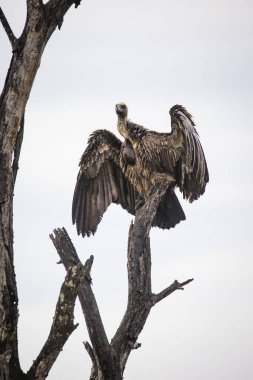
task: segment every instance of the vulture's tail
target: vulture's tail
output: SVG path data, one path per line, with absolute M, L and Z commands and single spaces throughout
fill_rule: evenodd
M 152 226 L 161 228 L 166 229 L 172 228 L 181 221 L 186 219 L 184 212 L 176 195 L 173 189 L 169 188 L 166 192 L 161 201 L 158 207 L 156 215 L 153 221 Z

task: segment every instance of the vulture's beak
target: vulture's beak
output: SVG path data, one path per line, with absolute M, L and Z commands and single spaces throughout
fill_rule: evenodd
M 117 104 L 116 107 L 116 113 L 119 114 L 123 114 L 125 110 L 124 107 L 123 108 L 121 104 Z
M 117 115 L 121 117 L 126 117 L 127 115 L 127 106 L 123 103 L 117 103 L 115 108 L 116 110 Z

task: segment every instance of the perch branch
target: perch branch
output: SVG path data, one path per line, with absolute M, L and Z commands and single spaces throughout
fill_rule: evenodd
M 14 34 L 9 24 L 1 7 L 0 8 L 0 20 L 7 35 L 11 44 L 13 50 L 15 50 L 17 42 L 17 39 Z
M 137 212 L 135 217 L 134 228 L 136 234 L 144 232 L 148 235 L 154 218 L 156 214 L 157 208 L 159 204 L 162 197 L 166 191 L 169 185 L 168 181 L 164 179 L 156 183 L 151 189 L 149 193 L 148 198 L 144 204 Z
M 154 305 L 171 294 L 172 293 L 177 290 L 181 290 L 185 289 L 183 287 L 193 281 L 193 279 L 189 279 L 185 281 L 181 283 L 180 283 L 176 280 L 168 287 L 157 294 L 153 295 L 153 305 Z
M 34 9 L 38 8 L 42 8 L 44 5 L 42 0 L 26 0 L 28 13 Z
M 74 319 L 74 307 L 79 285 L 82 281 L 88 268 L 80 264 L 69 267 L 63 284 L 62 284 L 50 333 L 48 338 L 40 353 L 27 374 L 29 379 L 45 379 L 59 354 L 71 333 L 76 329 L 78 325 L 74 325 L 73 321 Z
M 151 276 L 151 258 L 149 232 L 159 204 L 162 197 L 168 188 L 169 184 L 165 179 L 154 185 L 144 205 L 137 211 L 134 223 L 130 226 L 128 246 L 128 300 L 127 309 L 120 325 L 115 335 L 112 340 L 111 346 L 115 352 L 120 352 L 120 366 L 122 373 L 131 350 L 138 346 L 137 339 L 145 324 L 147 318 L 152 307 Z

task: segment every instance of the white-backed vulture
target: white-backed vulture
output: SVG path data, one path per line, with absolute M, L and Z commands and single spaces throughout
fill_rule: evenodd
M 113 134 L 106 130 L 97 130 L 92 133 L 88 141 L 88 145 L 80 160 L 80 168 L 74 192 L 72 208 L 72 219 L 76 226 L 78 234 L 87 235 L 94 234 L 101 219 L 108 206 L 113 202 L 120 205 L 130 213 L 135 215 L 136 205 L 141 205 L 146 199 L 153 183 L 160 178 L 168 179 L 169 186 L 158 207 L 153 225 L 167 230 L 186 218 L 185 215 L 174 191 L 176 186 L 183 193 L 183 197 L 191 202 L 197 199 L 204 193 L 209 177 L 205 156 L 191 115 L 180 105 L 173 106 L 170 111 L 171 121 L 171 133 L 160 133 L 149 130 L 128 120 L 127 116 L 128 112 L 127 106 L 122 102 L 115 106 L 118 117 L 117 129 L 124 139 L 123 143 Z

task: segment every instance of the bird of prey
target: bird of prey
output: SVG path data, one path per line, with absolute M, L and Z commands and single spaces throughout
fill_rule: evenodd
M 84 237 L 95 233 L 105 211 L 112 202 L 120 205 L 130 213 L 135 215 L 137 205 L 143 204 L 147 198 L 152 185 L 159 179 L 166 179 L 170 184 L 159 205 L 152 225 L 167 230 L 186 218 L 184 212 L 175 193 L 175 187 L 179 188 L 184 198 L 191 202 L 198 199 L 204 192 L 209 176 L 204 153 L 191 115 L 182 105 L 175 105 L 170 109 L 171 123 L 171 133 L 161 133 L 149 130 L 140 125 L 131 122 L 128 118 L 128 109 L 125 103 L 119 103 L 115 106 L 118 118 L 117 129 L 124 139 L 123 143 L 110 131 L 100 129 L 93 132 L 89 138 L 88 145 L 81 158 L 79 171 L 74 193 L 72 207 L 72 222 L 76 224 L 77 232 Z

